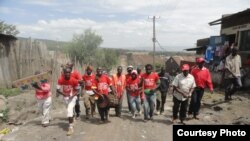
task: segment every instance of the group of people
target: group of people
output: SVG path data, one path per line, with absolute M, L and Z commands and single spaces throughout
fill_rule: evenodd
M 187 63 L 181 66 L 182 73 L 178 74 L 171 83 L 168 73 L 166 73 L 165 68 L 161 68 L 160 74 L 153 71 L 153 66 L 150 64 L 145 65 L 145 73 L 141 73 L 141 68 L 134 69 L 132 65 L 127 67 L 127 75 L 123 74 L 123 67 L 118 65 L 116 74 L 110 75 L 105 74 L 101 67 L 97 67 L 95 73 L 92 66 L 87 66 L 85 73 L 81 77 L 80 73 L 73 69 L 73 63 L 68 63 L 63 67 L 62 72 L 58 79 L 57 92 L 57 96 L 62 95 L 67 106 L 67 114 L 69 125 L 67 135 L 71 135 L 74 131 L 74 121 L 80 118 L 80 97 L 83 97 L 86 115 L 86 119 L 94 116 L 96 112 L 96 105 L 100 116 L 100 122 L 103 123 L 109 121 L 110 100 L 108 96 L 113 95 L 118 101 L 115 107 L 115 116 L 120 117 L 122 113 L 122 106 L 124 95 L 127 97 L 128 109 L 131 113 L 131 117 L 134 118 L 138 115 L 144 114 L 144 121 L 153 120 L 154 115 L 154 111 L 156 108 L 156 115 L 164 113 L 164 106 L 169 88 L 171 85 L 173 88 L 173 117 L 172 121 L 175 122 L 179 118 L 183 125 L 187 114 L 195 119 L 199 119 L 199 112 L 202 98 L 204 93 L 204 89 L 208 86 L 212 94 L 213 92 L 213 86 L 211 76 L 209 70 L 204 66 L 205 62 L 204 58 L 197 58 L 196 60 L 197 64 L 191 68 Z M 42 121 L 42 125 L 46 127 L 50 122 L 50 115 L 49 113 L 52 101 L 52 96 L 50 84 L 44 79 L 41 84 L 33 83 L 32 84 L 36 91 L 36 97 L 43 116 Z M 226 64 L 225 66 L 232 77 L 228 83 L 230 82 L 226 89 L 225 100 L 228 100 L 239 85 L 238 72 L 239 63 L 240 58 L 238 58 L 236 48 L 226 59 Z M 188 102 L 191 97 L 190 103 Z
M 126 92 L 128 106 L 129 110 L 131 113 L 132 118 L 134 118 L 142 113 L 142 106 L 143 104 L 144 118 L 145 121 L 153 119 L 156 97 L 156 91 L 158 90 L 160 83 L 160 79 L 157 73 L 153 72 L 153 67 L 150 63 L 145 66 L 146 72 L 141 74 L 141 68 L 134 69 L 133 66 L 128 66 L 126 75 L 123 74 L 123 68 L 120 66 L 117 67 L 117 73 L 111 76 L 104 73 L 103 69 L 101 67 L 97 67 L 95 75 L 93 71 L 93 67 L 89 66 L 86 68 L 86 72 L 81 77 L 80 73 L 73 69 L 73 63 L 68 63 L 63 66 L 62 72 L 58 79 L 57 86 L 57 96 L 62 95 L 66 104 L 67 110 L 67 114 L 69 125 L 67 135 L 71 135 L 74 131 L 74 120 L 79 119 L 80 113 L 80 105 L 79 101 L 80 97 L 83 97 L 84 104 L 86 112 L 86 119 L 89 119 L 91 115 L 93 117 L 95 114 L 96 105 L 101 118 L 100 122 L 103 123 L 109 121 L 109 111 L 110 107 L 109 102 L 110 102 L 109 95 L 114 95 L 117 100 L 118 100 L 118 104 L 114 106 L 116 116 L 120 117 L 121 115 L 123 98 Z M 43 116 L 42 121 L 42 125 L 45 127 L 49 125 L 50 119 L 50 115 L 49 113 L 52 101 L 51 87 L 48 81 L 44 80 L 40 84 L 36 83 L 32 84 L 36 91 L 36 97 L 41 110 Z M 165 109 L 161 108 L 161 112 Z

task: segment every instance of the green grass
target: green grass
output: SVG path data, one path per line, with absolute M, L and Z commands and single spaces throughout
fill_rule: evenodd
M 8 97 L 19 95 L 21 92 L 21 90 L 17 88 L 0 88 L 0 95 L 2 95 L 7 98 Z
M 2 112 L 3 116 L 4 117 L 0 117 L 0 121 L 5 122 L 7 122 L 9 118 L 8 116 L 9 110 L 7 107 L 5 110 L 0 111 L 1 114 Z

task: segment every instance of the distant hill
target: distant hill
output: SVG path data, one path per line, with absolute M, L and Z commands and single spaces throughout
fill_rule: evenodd
M 138 52 L 139 53 L 147 53 L 152 54 L 152 47 L 133 47 L 135 48 L 129 47 L 118 48 L 110 47 L 100 47 L 102 48 L 115 50 L 121 53 L 122 54 L 131 52 L 132 53 Z M 32 39 L 40 41 L 46 44 L 49 51 L 50 50 L 54 51 L 57 50 L 61 50 L 69 44 L 70 42 L 63 41 L 59 41 L 44 39 L 36 39 L 32 38 Z M 165 49 L 164 50 L 162 49 L 156 48 L 156 55 L 164 55 L 168 56 L 177 55 L 181 55 L 186 54 L 184 55 L 193 54 L 193 52 L 179 51 L 173 51 Z M 16 37 L 19 39 L 27 39 L 29 38 L 20 37 Z M 188 48 L 187 46 L 186 48 Z

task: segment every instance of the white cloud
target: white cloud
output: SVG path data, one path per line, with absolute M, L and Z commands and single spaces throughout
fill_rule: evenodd
M 249 0 L 212 0 L 208 1 L 202 0 L 135 0 L 97 0 L 93 1 L 85 0 L 80 0 L 74 1 L 78 4 L 72 2 L 53 0 L 54 1 L 44 0 L 26 0 L 25 2 L 42 5 L 55 6 L 53 9 L 58 12 L 50 13 L 53 20 L 43 19 L 39 20 L 35 23 L 29 24 L 18 24 L 18 28 L 21 32 L 20 36 L 34 36 L 34 38 L 44 38 L 56 40 L 63 40 L 67 41 L 71 40 L 73 34 L 83 32 L 85 29 L 90 28 L 94 29 L 98 34 L 102 35 L 104 42 L 101 46 L 110 47 L 141 47 L 145 46 L 149 47 L 152 46 L 152 19 L 147 19 L 147 17 L 153 15 L 160 16 L 160 19 L 156 19 L 156 37 L 162 46 L 167 46 L 166 49 L 173 50 L 181 50 L 186 47 L 194 47 L 196 40 L 201 38 L 205 38 L 214 35 L 218 35 L 220 26 L 209 26 L 208 23 L 221 17 L 222 14 L 233 13 L 241 11 L 249 8 L 250 2 Z M 79 18 L 65 17 L 67 16 L 58 18 L 55 14 L 64 12 L 67 13 L 67 11 L 72 14 L 79 15 Z M 87 13 L 90 15 L 91 19 L 85 18 L 80 14 Z M 106 18 L 106 20 L 101 20 L 96 18 L 96 15 Z M 6 8 L 4 12 L 9 12 Z

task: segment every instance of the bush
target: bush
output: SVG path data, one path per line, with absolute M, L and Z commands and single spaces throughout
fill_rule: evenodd
M 7 97 L 19 95 L 21 92 L 21 90 L 17 88 L 10 88 L 12 89 L 4 88 L 0 88 L 0 95 L 2 95 L 7 98 Z
M 0 111 L 0 113 L 3 115 L 0 117 L 1 121 L 2 122 L 7 122 L 9 117 L 8 118 L 9 109 L 7 108 L 4 110 Z

